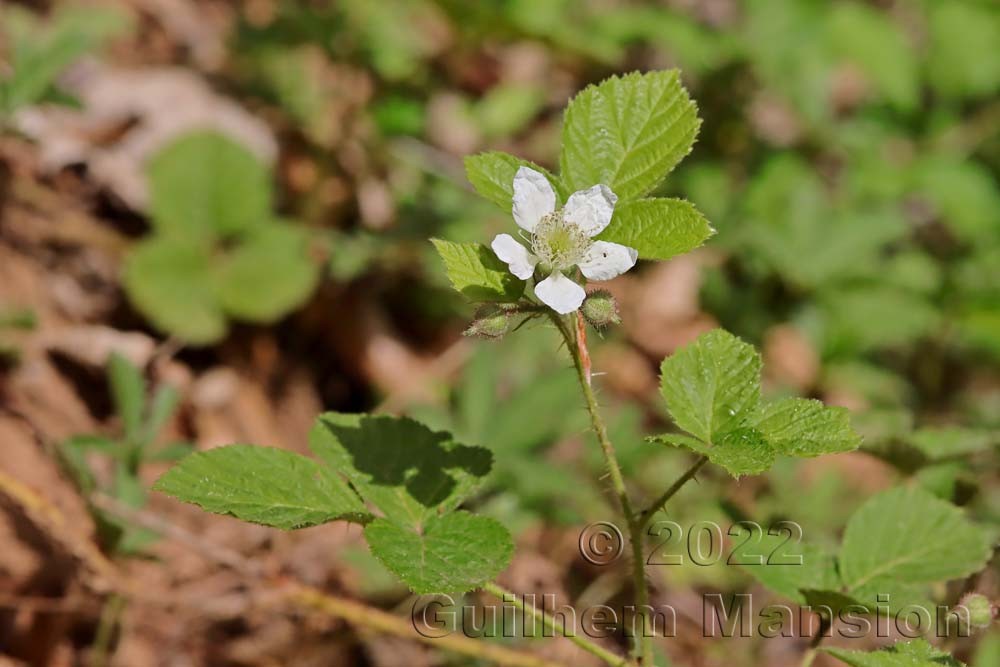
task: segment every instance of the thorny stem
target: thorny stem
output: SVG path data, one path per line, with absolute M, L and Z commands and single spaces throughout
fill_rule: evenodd
M 697 472 L 708 462 L 707 456 L 702 455 L 695 462 L 686 472 L 682 475 L 658 498 L 645 510 L 637 517 L 641 528 L 645 528 L 652 516 L 668 502 L 684 485 L 687 482 L 694 477 Z
M 573 359 L 581 389 L 585 399 L 591 422 L 605 458 L 612 484 L 627 523 L 632 551 L 632 580 L 635 591 L 636 605 L 642 625 L 637 628 L 633 626 L 633 653 L 641 667 L 653 667 L 653 648 L 652 637 L 648 631 L 651 626 L 649 615 L 649 593 L 645 578 L 644 539 L 643 527 L 632 506 L 613 445 L 610 440 L 591 384 L 590 371 L 590 357 L 581 316 L 579 312 L 575 331 L 561 317 L 553 316 L 553 321 L 562 334 Z
M 627 658 L 615 654 L 579 635 L 574 631 L 567 632 L 565 627 L 561 627 L 551 616 L 531 605 L 526 604 L 519 596 L 495 583 L 491 582 L 483 585 L 483 589 L 499 599 L 504 603 L 510 603 L 518 609 L 531 615 L 557 636 L 564 636 L 579 647 L 584 650 L 599 658 L 612 667 L 627 667 L 634 665 Z

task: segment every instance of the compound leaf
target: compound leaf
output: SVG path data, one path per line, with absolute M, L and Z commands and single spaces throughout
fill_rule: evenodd
M 188 456 L 161 477 L 153 488 L 185 502 L 193 503 L 212 513 L 227 514 L 243 520 L 288 530 L 320 524 L 340 519 L 363 521 L 369 516 L 357 495 L 333 472 L 309 458 L 281 449 L 248 445 L 228 445 Z
M 589 86 L 570 101 L 565 114 L 560 161 L 561 175 L 569 191 L 581 190 L 597 184 L 607 185 L 623 200 L 638 198 L 650 192 L 692 148 L 700 126 L 696 107 L 681 83 L 677 69 L 610 77 L 597 85 Z
M 516 301 L 523 292 L 525 283 L 510 272 L 506 264 L 499 259 L 490 248 L 482 244 L 470 243 L 457 243 L 436 239 L 431 240 L 444 263 L 449 280 L 455 289 L 472 301 Z
M 419 531 L 386 518 L 379 518 L 366 526 L 364 533 L 372 552 L 384 566 L 402 579 L 417 594 L 463 593 L 472 590 L 493 579 L 508 565 L 513 552 L 513 542 L 507 529 L 494 519 L 460 511 L 440 516 L 431 516 Z

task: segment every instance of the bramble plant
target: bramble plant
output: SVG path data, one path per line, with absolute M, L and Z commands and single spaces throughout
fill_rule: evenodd
M 638 259 L 664 260 L 697 248 L 714 233 L 706 218 L 687 200 L 651 196 L 666 176 L 693 147 L 701 121 L 675 70 L 613 77 L 576 95 L 565 112 L 559 175 L 509 154 L 489 152 L 466 159 L 467 176 L 479 194 L 512 214 L 519 235 L 501 234 L 489 244 L 433 240 L 453 287 L 478 307 L 468 333 L 491 339 L 514 335 L 525 322 L 541 321 L 557 332 L 568 353 L 628 536 L 635 616 L 625 630 L 632 643 L 626 656 L 576 634 L 568 638 L 610 665 L 654 666 L 645 539 L 654 516 L 708 463 L 719 466 L 734 477 L 762 474 L 783 457 L 812 457 L 855 450 L 861 444 L 845 409 L 802 398 L 762 399 L 760 356 L 752 346 L 721 330 L 710 331 L 662 362 L 661 392 L 678 431 L 656 436 L 650 440 L 691 450 L 696 456 L 684 473 L 654 498 L 639 498 L 626 480 L 593 386 L 587 326 L 607 327 L 620 319 L 613 297 L 605 289 L 587 291 L 587 281 L 605 281 L 633 268 Z M 279 449 L 239 444 L 192 454 L 160 478 L 154 488 L 210 511 L 286 530 L 341 520 L 362 524 L 371 553 L 416 594 L 452 594 L 481 589 L 523 608 L 527 605 L 493 582 L 510 561 L 515 547 L 510 533 L 499 521 L 464 510 L 495 466 L 511 472 L 512 465 L 495 463 L 493 452 L 407 418 L 384 415 L 327 413 L 318 418 L 308 442 L 316 459 Z M 899 487 L 872 498 L 851 517 L 838 552 L 800 541 L 786 545 L 795 566 L 763 559 L 781 543 L 781 536 L 735 532 L 740 566 L 780 595 L 827 610 L 826 620 L 847 608 L 861 615 L 884 614 L 877 596 L 891 593 L 897 606 L 925 603 L 932 584 L 968 575 L 986 566 L 994 535 L 968 520 L 957 507 L 917 487 Z M 829 651 L 850 665 L 941 665 L 941 653 L 920 641 L 873 653 Z M 824 635 L 819 632 L 802 660 L 811 662 Z M 465 425 L 473 433 L 484 419 Z
M 273 216 L 271 174 L 250 151 L 234 141 L 216 132 L 200 131 L 183 136 L 157 154 L 149 164 L 153 234 L 138 244 L 127 259 L 123 283 L 132 302 L 156 327 L 198 346 L 216 342 L 225 336 L 230 318 L 259 323 L 272 323 L 302 304 L 312 293 L 319 277 L 319 265 L 308 257 L 309 237 L 303 229 Z

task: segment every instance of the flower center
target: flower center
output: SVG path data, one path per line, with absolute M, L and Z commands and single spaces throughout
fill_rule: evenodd
M 532 237 L 532 251 L 541 261 L 545 265 L 552 269 L 564 270 L 576 265 L 581 261 L 591 243 L 589 237 L 576 225 L 564 220 L 560 210 L 543 217 L 535 227 Z

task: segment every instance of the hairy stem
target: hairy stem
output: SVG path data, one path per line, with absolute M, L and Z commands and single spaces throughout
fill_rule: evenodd
M 640 527 L 644 529 L 654 514 L 659 510 L 708 462 L 708 458 L 702 454 L 686 472 L 682 475 L 658 498 L 645 510 L 637 517 Z
M 633 626 L 633 655 L 637 658 L 639 665 L 651 667 L 653 663 L 653 651 L 652 636 L 648 631 L 651 626 L 650 619 L 649 593 L 645 577 L 644 534 L 640 519 L 634 511 L 617 458 L 614 447 L 609 438 L 591 383 L 590 357 L 582 316 L 578 311 L 575 328 L 559 317 L 553 315 L 553 320 L 564 338 L 576 368 L 579 382 L 591 420 L 592 426 L 602 450 L 614 490 L 627 524 L 632 552 L 632 580 L 637 611 L 641 622 L 640 627 Z
M 499 599 L 504 603 L 510 603 L 518 609 L 531 615 L 557 636 L 564 636 L 583 650 L 599 658 L 612 667 L 628 667 L 633 664 L 627 658 L 612 653 L 586 638 L 577 635 L 574 630 L 567 631 L 566 627 L 561 627 L 552 617 L 531 605 L 526 604 L 517 594 L 507 590 L 495 583 L 491 582 L 484 585 L 483 589 Z

